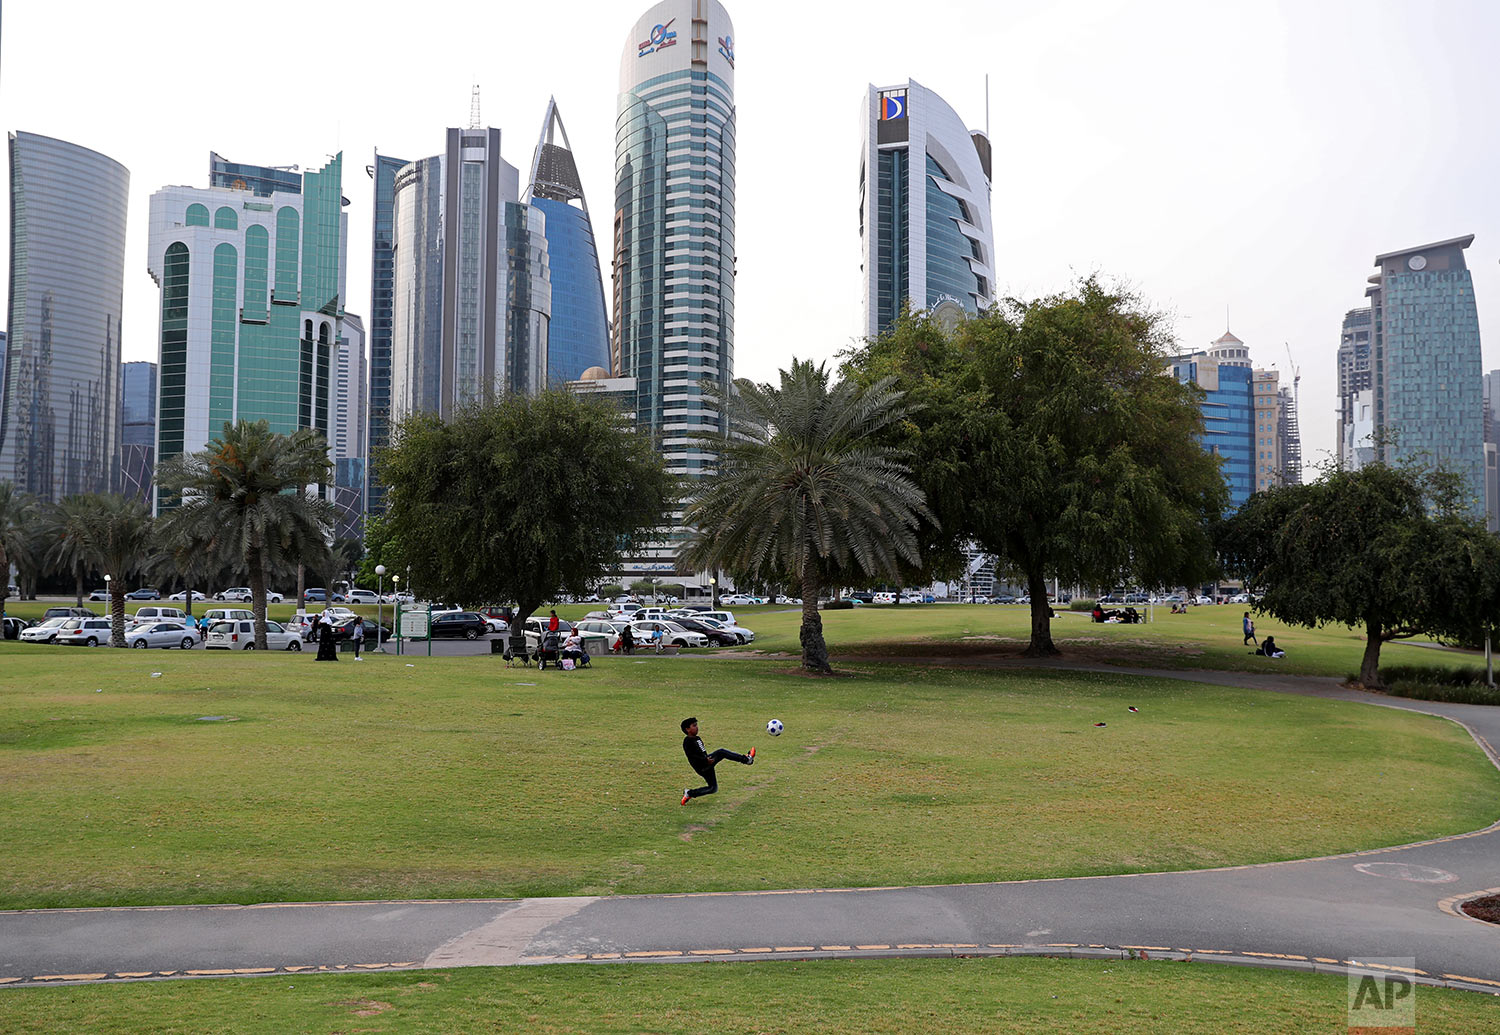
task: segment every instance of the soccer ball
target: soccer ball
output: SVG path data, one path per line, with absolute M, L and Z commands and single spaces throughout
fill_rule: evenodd
M 784 727 L 781 720 L 773 718 L 767 723 L 766 730 L 767 734 L 771 736 L 779 736 L 783 731 Z

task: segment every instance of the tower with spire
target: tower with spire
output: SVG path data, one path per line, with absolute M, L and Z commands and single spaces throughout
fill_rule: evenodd
M 554 385 L 579 379 L 588 371 L 613 373 L 610 352 L 610 331 L 597 246 L 577 165 L 554 97 L 548 102 L 538 143 L 535 149 L 523 201 L 545 214 L 545 232 L 550 260 L 552 304 L 548 352 L 548 382 Z

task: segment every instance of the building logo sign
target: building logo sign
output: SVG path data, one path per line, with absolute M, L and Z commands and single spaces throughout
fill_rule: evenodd
M 676 44 L 677 40 L 677 33 L 669 28 L 675 21 L 675 17 L 666 23 L 656 25 L 647 40 L 638 44 L 638 57 L 643 57 Z
M 880 97 L 879 121 L 890 121 L 903 119 L 907 118 L 907 103 L 905 95 L 885 94 Z
M 718 39 L 719 51 L 725 58 L 732 68 L 735 65 L 733 40 L 732 36 L 727 35 Z

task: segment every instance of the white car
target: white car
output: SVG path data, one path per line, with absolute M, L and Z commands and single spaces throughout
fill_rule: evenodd
M 243 603 L 251 603 L 253 599 L 252 591 L 247 587 L 234 587 L 222 591 L 215 595 L 215 599 L 223 601 L 231 601 Z M 284 603 L 283 594 L 270 590 L 266 590 L 266 603 Z M 174 596 L 173 599 L 181 599 L 180 596 Z M 195 600 L 204 598 L 195 596 Z
M 199 641 L 195 631 L 187 629 L 184 624 L 175 622 L 157 622 L 137 625 L 125 634 L 126 647 L 139 649 L 154 648 L 170 649 L 176 647 L 189 651 Z
M 69 620 L 65 617 L 55 617 L 46 620 L 39 624 L 22 630 L 19 635 L 19 641 L 24 642 L 49 643 L 54 642 L 62 625 Z
M 108 643 L 111 637 L 111 620 L 102 618 L 70 618 L 59 628 L 56 643 L 67 645 L 79 645 L 92 647 L 102 643 Z
M 733 626 L 738 624 L 733 613 L 727 610 L 707 610 L 698 612 L 692 617 L 699 618 L 710 618 L 723 624 Z
M 739 594 L 729 594 L 720 596 L 720 603 L 729 606 L 748 606 L 757 604 L 760 602 L 759 598 L 747 595 Z
M 346 602 L 353 604 L 376 604 L 381 602 L 380 596 L 374 591 L 358 588 L 347 591 L 344 595 Z
M 642 609 L 640 604 L 631 602 L 619 603 L 609 608 L 609 614 L 626 619 L 631 619 L 638 612 Z
M 707 636 L 701 633 L 691 631 L 671 621 L 654 620 L 648 621 L 631 622 L 630 626 L 635 648 L 649 648 L 655 643 L 659 632 L 661 645 L 674 645 L 680 647 L 708 647 L 710 643 Z
M 210 627 L 204 645 L 206 649 L 251 650 L 255 649 L 254 621 L 240 619 L 220 621 Z M 302 651 L 302 642 L 298 636 L 284 629 L 279 623 L 266 621 L 266 645 L 268 650 Z
M 174 601 L 186 601 L 187 597 L 186 591 L 180 591 L 170 595 L 168 599 Z M 205 601 L 208 599 L 206 595 L 199 591 L 193 589 L 192 594 L 193 601 Z
M 1194 605 L 1210 605 L 1214 603 L 1213 599 L 1211 597 L 1204 595 L 1199 595 L 1194 598 Z

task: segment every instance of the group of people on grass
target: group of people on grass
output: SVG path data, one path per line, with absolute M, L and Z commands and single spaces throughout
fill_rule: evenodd
M 1285 652 L 1276 644 L 1273 636 L 1267 635 L 1262 643 L 1255 635 L 1255 626 L 1249 611 L 1245 611 L 1243 616 L 1242 625 L 1245 645 L 1255 644 L 1257 648 L 1252 654 L 1272 658 L 1285 658 Z

